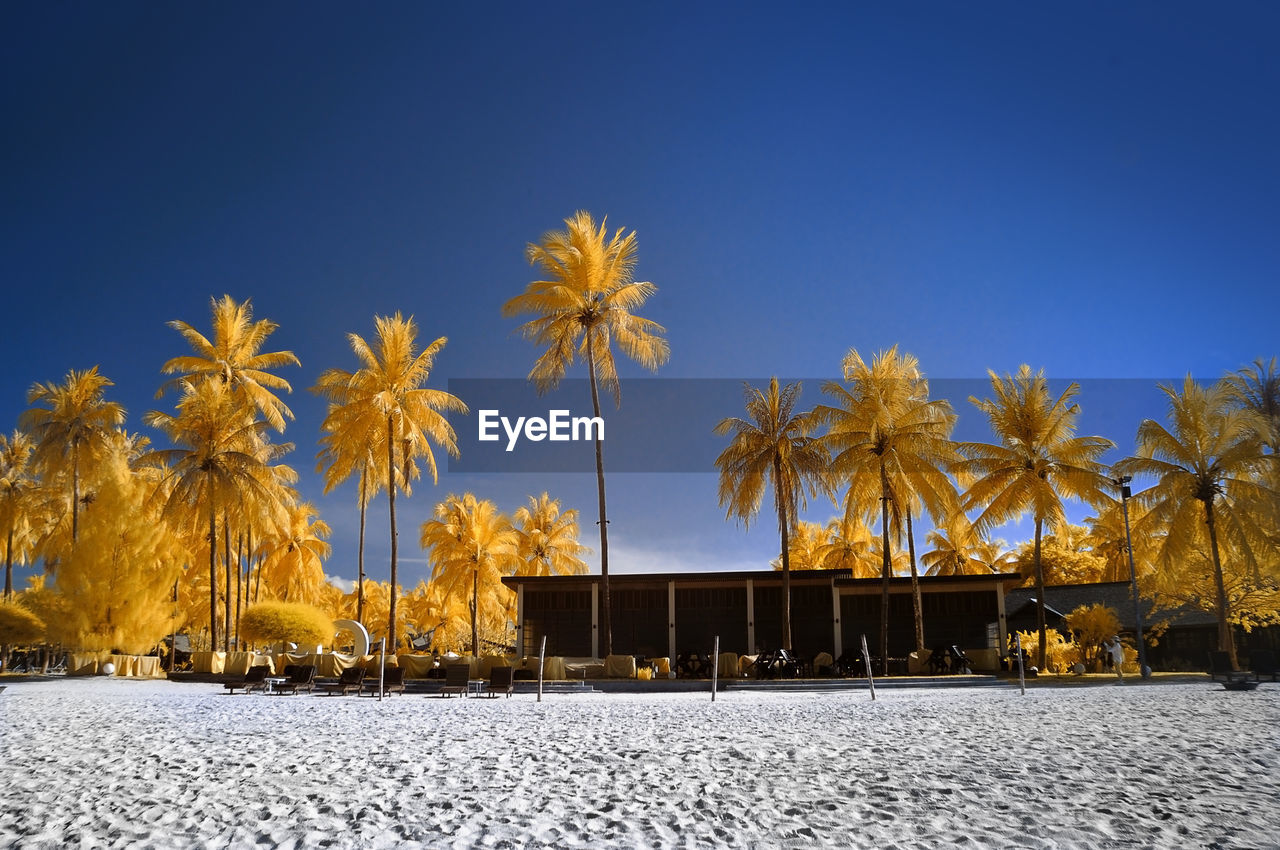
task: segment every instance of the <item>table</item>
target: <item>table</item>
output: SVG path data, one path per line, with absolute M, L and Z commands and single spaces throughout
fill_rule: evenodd
M 470 679 L 468 682 L 468 696 L 484 696 L 487 683 L 484 679 Z
M 276 688 L 288 681 L 288 677 L 267 677 L 264 679 L 265 687 L 264 692 L 267 694 L 277 693 Z

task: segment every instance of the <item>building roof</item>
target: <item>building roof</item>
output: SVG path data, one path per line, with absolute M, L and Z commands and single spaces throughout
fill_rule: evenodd
M 1044 592 L 1046 612 L 1063 618 L 1079 607 L 1094 604 L 1102 604 L 1116 611 L 1123 630 L 1135 632 L 1136 628 L 1130 582 L 1113 582 L 1046 586 Z M 1173 609 L 1154 610 L 1151 599 L 1141 599 L 1141 608 L 1144 626 L 1148 626 L 1157 621 L 1167 621 L 1178 626 L 1216 625 L 1216 619 L 1211 613 L 1185 606 Z M 1012 620 L 1027 612 L 1035 613 L 1036 593 L 1034 586 L 1011 589 L 1005 596 L 1006 618 Z
M 739 584 L 750 580 L 766 584 L 780 584 L 782 579 L 781 570 L 747 570 L 743 571 L 648 573 L 636 574 L 610 574 L 612 585 L 664 583 L 670 581 L 680 584 Z M 880 587 L 881 578 L 853 578 L 850 570 L 792 570 L 791 577 L 792 583 L 811 584 L 834 584 L 841 587 Z M 1017 573 L 955 576 L 919 576 L 919 582 L 925 588 L 952 585 L 989 585 L 993 580 L 1006 587 L 1023 580 Z M 598 583 L 602 577 L 597 574 L 561 576 L 507 576 L 502 579 L 504 584 L 513 588 L 518 585 L 546 588 Z M 892 587 L 910 586 L 910 576 L 894 576 L 889 580 Z

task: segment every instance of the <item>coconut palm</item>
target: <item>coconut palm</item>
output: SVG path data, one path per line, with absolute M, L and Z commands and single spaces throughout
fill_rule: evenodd
M 518 540 L 518 555 L 521 562 L 516 574 L 537 576 L 560 575 L 581 575 L 587 573 L 588 567 L 582 556 L 590 552 L 589 548 L 578 542 L 579 529 L 577 510 L 561 510 L 559 501 L 551 498 L 546 491 L 539 496 L 528 497 L 528 504 L 517 509 L 513 517 Z
M 344 434 L 341 429 L 344 422 L 342 412 L 331 405 L 330 414 L 321 425 L 325 433 L 321 440 L 322 449 L 317 456 L 317 471 L 325 471 L 324 491 L 326 495 L 353 475 L 358 477 L 357 497 L 359 522 L 355 619 L 364 624 L 364 552 L 366 521 L 368 505 L 381 488 L 386 476 L 380 469 L 377 459 L 383 455 L 379 442 L 367 440 L 370 435 L 358 434 L 354 435 Z
M 929 399 L 928 386 L 914 355 L 898 353 L 896 345 L 866 363 L 856 350 L 850 350 L 843 361 L 844 384 L 832 381 L 823 384 L 823 392 L 835 399 L 835 405 L 819 405 L 813 413 L 829 427 L 822 440 L 832 454 L 833 477 L 846 484 L 845 511 L 857 515 L 878 499 L 881 510 L 881 656 L 887 672 L 889 654 L 888 639 L 889 590 L 892 567 L 891 537 L 898 537 L 902 524 L 920 506 L 937 518 L 952 512 L 958 498 L 946 470 L 957 457 L 950 436 L 956 417 L 947 401 Z M 917 651 L 924 650 L 923 613 L 912 539 L 910 564 Z
M 1169 400 L 1168 427 L 1152 419 L 1143 420 L 1138 429 L 1136 455 L 1115 464 L 1117 474 L 1152 476 L 1157 483 L 1133 498 L 1147 512 L 1135 525 L 1135 536 L 1164 530 L 1159 559 L 1166 562 L 1188 558 L 1202 532 L 1206 532 L 1215 586 L 1219 649 L 1229 653 L 1233 667 L 1238 665 L 1230 626 L 1231 616 L 1224 580 L 1222 550 L 1229 545 L 1243 567 L 1257 572 L 1255 545 L 1267 546 L 1268 529 L 1258 526 L 1258 505 L 1275 505 L 1280 495 L 1268 485 L 1277 456 L 1265 453 L 1263 439 L 1268 424 L 1253 407 L 1239 406 L 1235 388 L 1226 380 L 1205 388 L 1188 376 L 1180 389 L 1167 385 L 1159 385 Z
M 500 582 L 501 577 L 513 574 L 521 563 L 518 551 L 519 537 L 508 518 L 489 500 L 479 500 L 470 492 L 460 497 L 452 494 L 436 507 L 433 519 L 423 522 L 420 541 L 432 564 L 432 583 L 440 583 L 446 595 L 455 596 L 458 590 L 470 583 L 471 654 L 479 656 L 480 589 L 483 584 L 487 599 L 501 595 L 505 590 Z M 505 606 L 497 606 L 497 610 L 505 610 Z
M 317 510 L 311 503 L 306 502 L 289 506 L 287 525 L 264 541 L 265 554 L 261 569 L 274 597 L 283 601 L 320 604 L 325 583 L 323 565 L 333 549 L 327 540 L 331 532 L 327 523 L 317 518 Z
M 926 534 L 926 542 L 934 548 L 921 555 L 921 562 L 926 568 L 926 576 L 940 576 L 989 574 L 994 571 L 984 560 L 977 547 L 978 537 L 966 514 L 957 508 L 940 526 Z
M 871 530 L 861 515 L 846 513 L 840 517 L 831 519 L 825 528 L 826 540 L 821 549 L 821 564 L 824 569 L 847 569 L 854 578 L 873 578 L 880 574 L 879 560 L 874 553 L 874 538 Z
M 34 542 L 32 533 L 42 524 L 37 516 L 40 502 L 32 469 L 31 457 L 35 447 L 29 436 L 20 430 L 15 430 L 10 437 L 0 433 L 0 533 L 5 541 L 5 576 L 3 598 L 8 602 L 13 595 L 12 574 L 15 559 L 19 565 L 26 565 Z
M 213 341 L 185 322 L 176 319 L 167 324 L 183 335 L 195 353 L 174 358 L 163 364 L 162 373 L 182 375 L 161 387 L 158 397 L 169 387 L 180 385 L 183 378 L 193 383 L 199 378 L 216 378 L 233 387 L 237 397 L 253 407 L 278 431 L 283 431 L 286 418 L 291 420 L 294 415 L 272 390 L 292 391 L 289 382 L 266 370 L 288 365 L 300 365 L 298 358 L 290 351 L 263 353 L 259 351 L 268 338 L 279 326 L 266 318 L 254 322 L 250 298 L 239 304 L 227 294 L 221 299 L 211 299 Z
M 581 210 L 565 221 L 566 230 L 546 232 L 539 243 L 527 245 L 527 259 L 548 277 L 528 284 L 524 292 L 505 303 L 502 309 L 504 316 L 534 315 L 519 329 L 524 336 L 545 349 L 528 375 L 540 393 L 555 388 L 578 357 L 587 364 L 594 415 L 600 417 L 599 389 L 612 392 L 616 405 L 620 405 L 620 388 L 612 347 L 614 341 L 625 355 L 647 369 L 656 370 L 670 356 L 663 326 L 633 314 L 657 289 L 652 283 L 633 281 L 637 252 L 636 234 L 620 228 L 609 238 L 606 219 L 597 225 L 590 213 Z M 612 653 L 607 523 L 602 437 L 597 433 L 595 445 L 601 551 L 602 628 L 605 656 Z
M 23 413 L 18 426 L 28 432 L 35 442 L 34 468 L 48 479 L 69 471 L 71 480 L 71 531 L 73 543 L 77 535 L 83 464 L 99 462 L 111 449 L 114 431 L 125 421 L 125 409 L 117 403 L 105 401 L 104 390 L 114 384 L 94 367 L 86 371 L 70 370 L 62 384 L 35 384 L 28 393 L 28 404 L 37 405 Z
M 1261 439 L 1272 454 L 1280 453 L 1280 370 L 1277 365 L 1277 359 L 1273 356 L 1268 363 L 1259 358 L 1247 367 L 1225 377 L 1234 404 L 1257 413 L 1265 424 Z
M 421 351 L 417 350 L 417 326 L 412 317 L 405 319 L 398 312 L 392 317 L 375 317 L 376 337 L 373 346 L 353 332 L 347 337 L 362 366 L 355 372 L 333 368 L 324 372 L 313 389 L 332 403 L 323 426 L 325 432 L 339 434 L 344 444 L 356 445 L 358 441 L 382 447 L 386 452 L 385 483 L 388 499 L 391 541 L 388 644 L 393 651 L 397 645 L 398 543 L 395 508 L 396 491 L 418 475 L 417 459 L 423 459 L 434 484 L 439 476 L 432 448 L 433 442 L 457 458 L 456 435 L 444 415 L 449 412 L 467 413 L 466 404 L 447 392 L 424 387 L 436 357 L 448 341 L 441 336 Z
M 195 383 L 181 381 L 182 394 L 175 415 L 152 410 L 143 421 L 163 431 L 178 448 L 150 452 L 139 460 L 141 464 L 158 466 L 167 472 L 157 492 L 165 501 L 163 518 L 179 528 L 199 514 L 207 518 L 210 591 L 210 641 L 213 648 L 217 647 L 217 518 L 220 511 L 236 507 L 248 499 L 262 515 L 277 523 L 284 523 L 279 495 L 280 477 L 289 474 L 271 466 L 277 452 L 264 451 L 266 422 L 251 418 L 228 384 L 215 380 L 199 380 Z
M 783 587 L 781 648 L 791 650 L 791 644 L 789 531 L 798 516 L 799 509 L 807 507 L 807 498 L 829 490 L 827 475 L 829 456 L 820 441 L 813 434 L 815 423 L 812 412 L 797 413 L 796 408 L 802 387 L 798 381 L 781 388 L 775 376 L 766 391 L 744 384 L 746 419 L 733 417 L 724 419 L 713 430 L 718 435 L 732 434 L 730 445 L 715 459 L 719 471 L 719 504 L 727 507 L 727 518 L 736 517 L 747 527 L 759 511 L 766 488 L 772 489 L 781 543 Z
M 798 520 L 790 531 L 788 538 L 790 570 L 815 570 L 825 568 L 822 561 L 826 544 L 826 530 L 820 523 Z M 770 563 L 775 570 L 782 570 L 782 558 L 780 557 Z
M 1097 508 L 1113 502 L 1107 492 L 1114 486 L 1099 458 L 1115 444 L 1099 436 L 1079 437 L 1075 435 L 1080 406 L 1072 401 L 1079 392 L 1078 384 L 1072 383 L 1054 400 L 1043 371 L 1033 373 L 1025 363 L 1014 376 L 989 373 L 994 399 L 969 400 L 988 417 L 990 427 L 999 444 L 963 443 L 957 447 L 965 459 L 954 467 L 963 484 L 970 481 L 962 507 L 967 511 L 982 509 L 973 526 L 982 534 L 1030 513 L 1034 521 L 1034 561 L 1039 639 L 1038 667 L 1045 670 L 1046 634 L 1044 599 L 1044 575 L 1041 559 L 1042 533 L 1046 527 L 1053 532 L 1067 526 L 1063 498 L 1080 499 Z

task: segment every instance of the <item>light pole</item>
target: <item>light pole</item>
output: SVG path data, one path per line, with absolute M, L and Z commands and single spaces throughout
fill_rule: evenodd
M 1126 535 L 1126 545 L 1134 610 L 1139 668 L 1142 678 L 1150 678 L 1151 671 L 1146 661 L 1146 652 L 1143 634 L 1143 623 L 1139 598 L 1131 539 L 1127 502 L 1131 495 L 1129 484 L 1132 476 L 1123 476 L 1112 481 L 1120 490 Z

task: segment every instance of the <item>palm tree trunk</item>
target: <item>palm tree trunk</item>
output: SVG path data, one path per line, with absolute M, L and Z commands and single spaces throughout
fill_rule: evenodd
M 236 565 L 236 597 L 235 632 L 237 640 L 237 650 L 242 649 L 238 641 L 241 620 L 243 593 L 245 583 L 242 569 L 244 550 L 244 533 L 242 532 L 238 535 Z
M 889 498 L 887 484 L 882 490 L 882 586 L 881 609 L 881 634 L 880 647 L 882 663 L 881 674 L 887 676 L 889 668 L 889 620 L 891 557 L 889 545 Z
M 364 602 L 363 584 L 364 578 L 364 551 L 366 516 L 367 511 L 366 480 L 365 473 L 362 471 L 360 485 L 360 513 L 358 551 L 357 613 L 356 621 L 363 624 Z
M 216 507 L 214 499 L 214 484 L 211 470 L 208 475 L 209 521 L 209 531 L 208 535 L 209 547 L 210 595 L 210 651 L 217 649 L 217 582 L 216 559 Z
M 224 509 L 223 525 L 224 537 L 224 555 L 225 597 L 223 647 L 226 652 L 230 652 L 232 602 L 231 595 L 231 556 L 229 530 L 229 513 Z
M 1228 652 L 1233 671 L 1239 669 L 1236 649 L 1228 620 L 1228 607 L 1224 579 L 1216 533 L 1216 525 L 1212 499 L 1204 502 L 1206 521 L 1209 533 L 1213 560 L 1216 595 L 1216 614 L 1218 621 L 1218 644 L 1220 650 Z
M 922 658 L 925 651 L 925 643 L 921 593 L 914 546 L 912 518 L 912 511 L 909 506 L 906 517 L 911 579 L 912 583 L 913 607 L 916 647 L 918 655 Z
M 1047 630 L 1044 594 L 1044 580 L 1041 559 L 1042 519 L 1037 518 L 1035 524 L 1034 547 L 1034 561 L 1036 584 L 1038 643 L 1037 669 L 1042 672 L 1046 671 L 1047 642 Z
M 72 487 L 73 491 L 72 512 L 72 542 L 74 544 L 78 536 L 78 507 L 80 499 L 79 490 L 78 459 L 78 443 L 73 439 L 72 448 L 72 464 L 73 470 Z
M 7 602 L 13 595 L 12 580 L 12 566 L 13 562 L 12 555 L 14 530 L 11 527 L 8 532 L 6 550 L 6 564 L 4 594 L 4 598 Z
M 782 631 L 780 648 L 791 651 L 792 647 L 791 618 L 791 598 L 789 552 L 788 517 L 789 509 L 788 494 L 782 479 L 781 459 L 776 453 L 774 459 L 773 484 L 780 531 L 783 572 L 782 603 Z
M 608 564 L 607 524 L 602 439 L 598 431 L 595 440 L 595 454 L 598 488 L 599 522 L 601 546 L 601 614 L 600 621 L 603 643 L 603 656 L 612 655 L 611 611 L 611 601 Z M 597 419 L 601 418 L 594 354 L 593 334 L 588 328 L 587 335 L 587 356 L 594 415 Z
M 389 414 L 387 418 L 388 490 L 390 529 L 391 539 L 390 574 L 389 624 L 388 628 L 386 650 L 392 653 L 396 652 L 397 642 L 396 626 L 397 606 L 397 534 L 395 512 L 395 479 L 393 417 Z
M 472 656 L 477 658 L 479 657 L 478 638 L 478 622 L 477 618 L 478 604 L 478 568 L 473 571 L 473 593 L 470 607 L 472 638 Z

